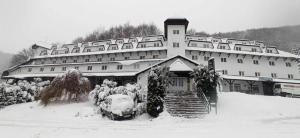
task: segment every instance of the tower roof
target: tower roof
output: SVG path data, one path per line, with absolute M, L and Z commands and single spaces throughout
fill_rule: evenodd
M 168 31 L 167 26 L 170 25 L 184 25 L 185 27 L 185 32 L 186 32 L 189 22 L 186 18 L 169 18 L 165 20 L 164 23 L 164 29 L 165 37 L 168 38 L 167 33 Z

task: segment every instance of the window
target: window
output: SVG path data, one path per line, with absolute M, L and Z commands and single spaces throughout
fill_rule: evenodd
M 102 68 L 102 70 L 107 70 L 107 65 L 103 65 Z
M 291 67 L 291 63 L 290 62 L 286 62 L 286 67 Z
M 54 71 L 55 69 L 55 67 L 51 67 L 50 71 Z
M 87 49 L 87 52 L 91 52 L 91 49 Z
M 173 30 L 173 34 L 179 34 L 179 30 Z
M 98 62 L 102 62 L 102 58 L 98 58 L 97 60 Z
M 140 59 L 145 59 L 145 56 L 140 56 Z
M 111 60 L 109 61 L 115 61 L 115 58 L 113 57 L 109 59 Z
M 210 57 L 204 56 L 204 61 L 208 61 Z
M 98 51 L 104 51 L 104 48 L 102 47 L 98 49 L 100 50 Z
M 85 62 L 89 62 L 90 60 L 89 59 L 85 59 Z
M 192 60 L 198 60 L 198 56 L 194 55 L 192 55 Z
M 92 70 L 92 66 L 88 66 L 87 70 Z
M 66 60 L 63 60 L 63 63 L 66 63 Z
M 140 65 L 138 64 L 134 64 L 134 69 L 139 69 L 140 67 Z
M 267 53 L 272 53 L 274 52 L 270 49 L 267 49 Z
M 53 64 L 56 64 L 56 61 L 52 61 Z
M 141 48 L 145 48 L 146 46 L 146 44 L 141 44 Z
M 154 43 L 154 47 L 159 47 L 159 43 Z
M 239 76 L 244 76 L 244 71 L 239 71 Z
M 28 68 L 28 72 L 31 72 L 32 70 L 32 68 Z
M 288 74 L 288 79 L 293 79 L 293 74 Z
M 173 42 L 173 47 L 176 48 L 174 47 L 179 47 L 179 43 L 175 42 Z
M 255 72 L 255 76 L 258 77 L 260 76 L 260 72 Z
M 193 47 L 197 47 L 197 43 L 191 43 L 192 48 Z
M 273 61 L 269 61 L 269 65 L 271 66 L 275 66 L 275 62 Z
M 234 91 L 241 91 L 241 84 L 234 84 Z
M 77 60 L 73 60 L 74 63 L 77 63 Z
M 208 44 L 203 44 L 204 49 L 205 48 L 209 48 L 211 46 Z
M 44 68 L 40 68 L 40 72 L 43 72 L 44 70 Z
M 257 52 L 257 49 L 256 48 L 252 48 L 251 51 L 253 52 Z
M 257 64 L 259 64 L 259 61 L 257 60 L 253 60 L 253 64 L 259 65 Z
M 62 71 L 66 71 L 66 67 L 62 67 Z
M 158 55 L 153 55 L 153 59 L 157 59 L 158 57 Z
M 113 46 L 112 49 L 113 50 L 117 50 L 118 49 L 117 46 Z
M 178 77 L 174 78 L 171 80 L 171 84 L 172 86 L 183 87 L 184 80 L 182 79 L 184 78 L 176 78 Z
M 221 58 L 221 62 L 227 62 L 226 59 L 227 58 Z
M 77 66 L 73 67 L 77 70 L 79 70 L 79 67 Z
M 69 51 L 65 51 L 65 54 L 69 53 L 67 52 Z
M 124 65 L 117 65 L 117 70 L 122 70 L 123 66 Z
M 225 75 L 229 74 L 228 73 L 228 71 L 226 70 L 222 70 L 222 74 Z
M 237 51 L 241 51 L 241 47 L 235 47 L 236 52 Z
M 75 53 L 79 53 L 79 49 L 77 49 L 76 48 Z
M 273 78 L 277 78 L 277 74 L 275 73 L 271 73 L 271 77 Z
M 222 45 L 218 48 L 221 49 L 226 49 L 226 46 Z
M 44 64 L 46 62 L 42 61 L 41 64 Z
M 125 60 L 129 60 L 131 58 L 129 57 L 124 57 Z
M 237 59 L 238 64 L 239 63 L 243 63 L 243 59 Z

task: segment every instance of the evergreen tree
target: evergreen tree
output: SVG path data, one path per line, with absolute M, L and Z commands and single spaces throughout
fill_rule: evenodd
M 219 77 L 220 76 L 213 71 L 210 71 L 207 66 L 199 66 L 198 68 L 194 69 L 194 70 L 191 74 L 194 79 L 195 83 L 196 90 L 198 94 L 201 94 L 202 91 L 205 95 L 206 96 L 210 98 L 210 101 L 215 101 L 217 97 L 217 93 L 212 89 L 215 89 L 217 85 Z
M 158 67 L 151 70 L 149 75 L 148 78 L 148 86 L 147 105 L 147 110 L 148 114 L 154 117 L 158 117 L 158 116 L 162 111 L 163 113 L 164 105 L 164 98 L 166 93 L 166 89 L 168 85 L 169 68 L 165 67 L 161 68 L 162 67 Z

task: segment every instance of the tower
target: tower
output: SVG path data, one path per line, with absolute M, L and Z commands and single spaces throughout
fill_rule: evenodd
M 164 30 L 165 36 L 167 40 L 168 53 L 167 54 L 168 58 L 178 55 L 185 56 L 185 46 L 186 48 L 185 38 L 187 27 L 189 22 L 187 19 L 183 18 L 168 18 L 164 23 Z

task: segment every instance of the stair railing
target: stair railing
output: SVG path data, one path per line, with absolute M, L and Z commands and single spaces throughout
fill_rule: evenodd
M 200 94 L 201 97 L 198 98 L 202 98 L 204 101 L 205 106 L 209 114 L 211 110 L 211 105 L 204 93 L 201 91 Z

